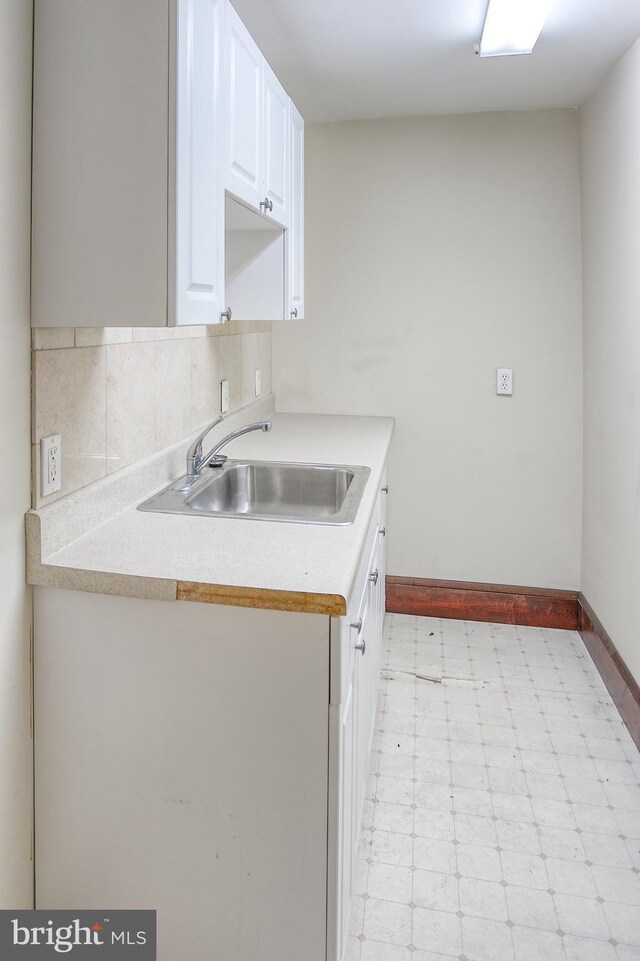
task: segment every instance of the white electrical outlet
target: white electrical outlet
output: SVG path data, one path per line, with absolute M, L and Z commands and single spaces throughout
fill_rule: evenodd
M 226 413 L 229 409 L 229 381 L 224 379 L 221 383 L 221 413 Z
M 41 439 L 40 446 L 41 472 L 41 496 L 45 497 L 61 489 L 61 435 L 57 434 Z
M 513 395 L 513 373 L 512 369 L 500 368 L 497 369 L 496 382 L 496 393 L 499 395 Z
M 258 397 L 261 395 L 261 370 L 256 368 L 255 373 L 255 396 Z

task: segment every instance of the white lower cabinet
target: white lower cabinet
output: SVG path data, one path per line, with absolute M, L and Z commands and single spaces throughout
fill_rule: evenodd
M 354 880 L 355 860 L 358 838 L 356 826 L 357 790 L 355 773 L 357 764 L 357 679 L 352 676 L 348 682 L 346 694 L 340 715 L 339 749 L 340 753 L 339 774 L 339 830 L 336 834 L 339 840 L 339 850 L 337 862 L 337 877 L 339 884 L 339 906 L 337 936 L 337 944 L 334 949 L 333 957 L 340 960 L 344 952 L 348 932 L 349 910 L 349 901 Z
M 36 907 L 52 909 L 150 908 L 158 911 L 158 961 L 301 961 L 344 961 L 353 876 L 374 725 L 382 645 L 385 537 L 379 532 L 382 505 L 372 518 L 350 611 L 343 617 L 118 597 L 38 587 L 35 598 Z
M 338 702 L 334 709 L 339 720 L 337 742 L 333 748 L 341 760 L 338 766 L 339 779 L 334 782 L 336 821 L 335 832 L 339 850 L 338 869 L 334 878 L 337 912 L 334 929 L 336 939 L 334 951 L 329 957 L 341 961 L 347 945 L 355 865 L 368 777 L 371 747 L 374 735 L 382 655 L 384 609 L 385 531 L 380 521 L 384 514 L 384 495 L 381 491 L 381 507 L 371 528 L 365 553 L 368 560 L 361 568 L 353 611 L 335 627 L 339 638 L 341 679 L 331 688 Z

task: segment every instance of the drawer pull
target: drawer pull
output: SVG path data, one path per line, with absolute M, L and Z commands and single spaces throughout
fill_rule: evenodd
M 378 533 L 383 536 L 386 536 L 386 528 L 384 527 L 378 529 Z
M 387 485 L 385 485 L 385 486 L 381 488 L 381 491 L 386 494 L 388 494 L 389 490 L 389 486 Z
M 366 643 L 364 637 L 360 642 L 355 645 L 355 649 L 361 652 L 361 653 L 364 657 L 366 650 Z
M 350 626 L 357 631 L 358 635 L 359 634 L 362 628 L 362 619 L 358 619 L 358 621 L 356 622 L 352 622 Z
M 379 577 L 379 572 L 376 568 L 376 570 L 370 573 L 369 576 L 369 581 L 376 585 L 378 581 Z

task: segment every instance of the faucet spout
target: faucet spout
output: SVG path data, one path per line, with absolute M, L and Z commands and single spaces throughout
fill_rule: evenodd
M 203 464 L 207 464 L 211 467 L 220 467 L 226 462 L 227 456 L 219 453 L 222 448 L 241 435 L 254 431 L 259 431 L 267 432 L 272 429 L 272 425 L 271 421 L 261 421 L 246 426 L 231 433 L 221 440 L 203 459 Z

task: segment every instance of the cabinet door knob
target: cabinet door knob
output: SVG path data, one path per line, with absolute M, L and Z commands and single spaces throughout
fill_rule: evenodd
M 265 212 L 271 212 L 273 209 L 273 202 L 269 198 L 265 198 L 264 200 L 260 202 L 260 208 L 264 208 Z
M 369 574 L 369 581 L 376 585 L 378 581 L 379 577 L 379 572 L 377 569 L 375 570 Z
M 354 629 L 355 629 L 359 634 L 362 628 L 362 619 L 358 619 L 357 622 L 352 622 L 350 626 Z
M 389 490 L 389 486 L 387 485 L 385 485 L 385 486 L 381 488 L 381 491 L 386 494 L 388 494 Z
M 298 312 L 297 308 L 293 308 L 290 313 L 291 317 L 293 318 L 297 318 L 298 316 Z
M 382 527 L 384 528 L 379 528 L 378 533 L 383 536 L 386 536 L 386 527 Z
M 360 641 L 360 642 L 355 645 L 355 649 L 360 651 L 363 656 L 365 655 L 366 649 L 366 642 L 364 638 Z
M 232 318 L 232 312 L 231 308 L 227 308 L 227 310 L 221 313 L 221 320 L 223 320 L 223 322 L 230 322 Z

